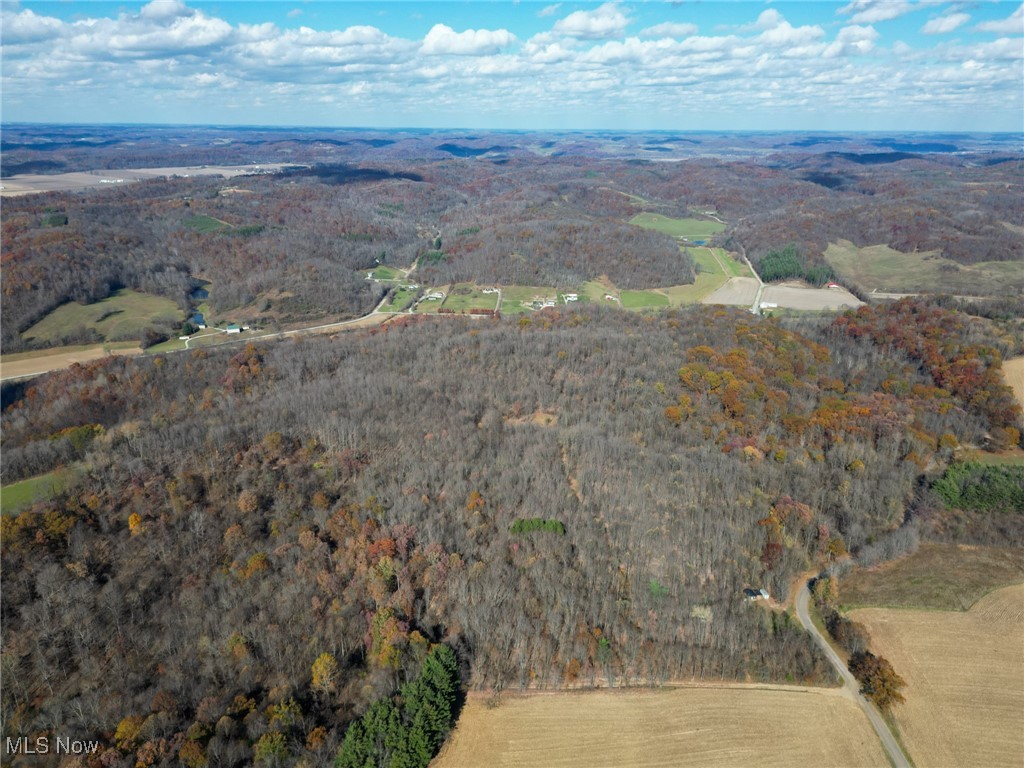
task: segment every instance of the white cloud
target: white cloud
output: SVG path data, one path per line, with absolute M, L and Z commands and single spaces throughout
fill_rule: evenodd
M 429 55 L 440 54 L 475 55 L 496 53 L 516 40 L 515 36 L 506 29 L 493 30 L 477 30 L 470 29 L 457 34 L 452 28 L 442 24 L 435 24 L 424 39 L 421 51 Z
M 553 28 L 554 32 L 574 38 L 596 40 L 622 36 L 629 21 L 614 2 L 608 2 L 591 11 L 577 11 L 558 21 Z
M 929 35 L 949 33 L 966 23 L 971 18 L 969 14 L 965 13 L 951 13 L 930 20 L 922 27 L 921 32 Z
M 303 14 L 303 10 L 298 8 L 290 9 L 287 14 L 288 18 L 297 18 Z
M 181 0 L 153 0 L 140 10 L 140 17 L 152 21 L 162 21 L 179 17 L 191 15 L 192 11 L 186 7 L 185 3 Z
M 561 7 L 563 3 L 557 3 L 552 5 L 548 5 L 536 13 L 538 17 L 545 17 L 550 16 L 556 13 Z
M 757 23 L 757 27 L 764 30 L 758 37 L 758 41 L 771 46 L 799 46 L 818 41 L 825 36 L 824 30 L 818 25 L 794 27 L 772 8 L 761 14 Z
M 975 29 L 986 32 L 993 32 L 999 34 L 1024 34 L 1024 3 L 1022 3 L 1010 16 L 1002 20 L 983 22 L 975 26 Z
M 850 20 L 853 24 L 868 23 L 874 23 L 894 19 L 922 7 L 921 3 L 915 5 L 905 0 L 853 0 L 849 4 L 839 9 L 836 13 L 843 14 L 854 14 Z
M 638 36 L 647 38 L 660 37 L 669 37 L 679 39 L 689 37 L 697 33 L 698 28 L 695 24 L 689 23 L 683 23 L 665 22 L 645 29 L 640 32 Z
M 40 16 L 28 9 L 19 13 L 3 13 L 0 23 L 2 30 L 2 41 L 5 46 L 39 42 L 60 36 L 63 26 L 62 22 L 56 18 Z

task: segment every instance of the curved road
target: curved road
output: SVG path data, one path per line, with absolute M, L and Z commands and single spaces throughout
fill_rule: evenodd
M 846 689 L 852 695 L 866 715 L 879 737 L 891 763 L 898 768 L 910 768 L 909 761 L 886 724 L 874 706 L 868 702 L 864 696 L 859 693 L 859 685 L 847 667 L 814 625 L 809 615 L 809 604 L 810 594 L 808 584 L 806 581 L 797 595 L 796 606 L 797 617 L 803 626 L 813 637 L 842 678 Z

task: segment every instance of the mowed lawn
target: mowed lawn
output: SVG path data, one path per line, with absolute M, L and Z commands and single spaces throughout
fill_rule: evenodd
M 532 302 L 537 300 L 554 299 L 560 302 L 558 298 L 560 294 L 553 286 L 502 286 L 502 300 L 501 311 L 503 315 L 524 313 L 530 311 Z
M 894 708 L 893 716 L 912 760 L 919 766 L 953 766 L 987 768 L 1024 765 L 1024 584 L 1000 589 L 982 598 L 967 612 L 935 611 L 883 608 L 866 608 L 852 612 L 849 617 L 865 625 L 871 637 L 871 650 L 888 659 L 907 684 L 903 691 L 906 701 Z
M 887 762 L 876 735 L 855 703 L 835 689 L 772 689 L 738 686 L 724 686 L 716 688 L 677 688 L 657 690 L 627 690 L 507 695 L 496 708 L 489 708 L 482 698 L 469 698 L 450 740 L 432 764 L 433 768 L 593 768 L 599 766 L 627 766 L 631 768 L 734 768 L 738 766 L 809 768 L 849 766 L 887 766 Z
M 403 286 L 396 288 L 388 303 L 382 306 L 381 311 L 395 312 L 404 311 L 411 305 L 415 298 L 418 289 L 410 289 Z
M 373 279 L 389 281 L 404 279 L 404 273 L 397 269 L 382 265 L 368 271 L 368 273 Z
M 498 293 L 492 293 L 484 294 L 482 290 L 471 284 L 464 283 L 455 285 L 449 293 L 444 302 L 442 307 L 458 312 L 473 309 L 484 309 L 495 310 L 498 300 Z
M 690 218 L 679 219 L 671 218 L 655 213 L 643 212 L 630 219 L 631 224 L 665 233 L 673 237 L 682 237 L 691 241 L 700 240 L 706 240 L 725 229 L 725 225 L 715 220 Z
M 941 257 L 937 251 L 913 253 L 901 253 L 885 245 L 858 247 L 847 241 L 842 240 L 829 245 L 824 254 L 825 259 L 839 275 L 849 280 L 866 292 L 874 291 L 900 293 L 931 292 L 952 293 L 962 295 L 996 295 L 1024 291 L 1024 272 L 1020 261 L 988 262 L 966 265 Z
M 669 306 L 669 297 L 663 293 L 651 291 L 624 290 L 620 292 L 620 298 L 623 308 L 628 309 L 636 309 L 661 308 Z
M 122 289 L 107 298 L 91 304 L 82 304 L 71 302 L 61 305 L 23 333 L 23 338 L 55 342 L 82 327 L 95 329 L 104 339 L 115 339 L 140 338 L 145 328 L 156 322 L 178 323 L 183 319 L 183 313 L 176 303 L 168 298 Z

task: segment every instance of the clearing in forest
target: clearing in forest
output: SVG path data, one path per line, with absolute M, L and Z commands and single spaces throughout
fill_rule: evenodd
M 448 743 L 433 764 L 434 768 L 468 768 L 510 766 L 518 768 L 581 768 L 593 766 L 627 766 L 641 768 L 698 766 L 708 768 L 745 765 L 799 767 L 886 765 L 886 760 L 877 737 L 858 706 L 838 689 L 814 689 L 728 685 L 714 688 L 688 687 L 654 690 L 624 690 L 507 695 L 496 708 L 489 708 L 482 698 L 470 697 Z
M 674 237 L 686 239 L 693 242 L 706 240 L 725 229 L 725 225 L 714 220 L 689 218 L 681 219 L 670 218 L 660 214 L 645 212 L 635 216 L 628 222 L 634 225 L 664 233 Z
M 45 342 L 58 342 L 83 328 L 94 330 L 106 340 L 139 339 L 147 327 L 155 323 L 178 324 L 184 315 L 175 302 L 167 298 L 122 288 L 109 297 L 90 304 L 71 302 L 59 306 L 22 334 L 23 339 Z
M 482 289 L 470 283 L 460 283 L 453 285 L 443 303 L 443 308 L 457 312 L 466 311 L 473 309 L 482 309 L 493 310 L 497 308 L 498 293 L 484 293 Z
M 944 258 L 936 251 L 902 253 L 882 244 L 861 248 L 844 239 L 829 245 L 824 254 L 825 259 L 836 272 L 866 293 L 874 291 L 903 293 L 934 292 L 976 296 L 1001 295 L 1024 289 L 1024 270 L 1020 261 L 982 262 L 966 265 Z
M 906 682 L 904 704 L 896 705 L 892 713 L 906 747 L 917 766 L 975 766 L 987 768 L 1024 765 L 1024 730 L 1021 726 L 1024 696 L 1024 584 L 1000 589 L 981 599 L 966 613 L 883 608 L 868 608 L 855 611 L 849 617 L 865 625 L 871 637 L 871 650 L 887 658 Z
M 51 497 L 73 482 L 77 474 L 75 470 L 69 469 L 57 470 L 3 486 L 0 490 L 0 514 L 14 514 L 27 507 L 36 501 Z
M 669 297 L 663 293 L 651 291 L 624 290 L 620 292 L 620 299 L 623 308 L 628 309 L 664 308 L 669 306 Z
M 226 228 L 231 228 L 231 225 L 226 222 L 204 214 L 189 217 L 184 221 L 184 225 L 188 228 L 203 233 L 216 232 Z
M 380 265 L 373 269 L 367 271 L 367 278 L 380 281 L 395 281 L 405 279 L 405 273 L 400 270 L 388 266 Z

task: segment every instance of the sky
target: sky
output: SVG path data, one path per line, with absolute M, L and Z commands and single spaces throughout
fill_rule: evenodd
M 602 2 L 329 2 L 317 0 L 269 1 L 36 2 L 0 0 L 1 119 L 6 122 L 215 124 L 514 129 L 921 131 L 1024 131 L 1024 6 L 1021 2 L 947 2 L 943 0 L 749 1 Z

